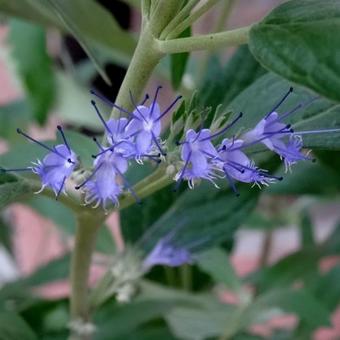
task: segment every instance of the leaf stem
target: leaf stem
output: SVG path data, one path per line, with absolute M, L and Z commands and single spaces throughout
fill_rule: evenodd
M 251 26 L 248 26 L 240 28 L 223 32 L 215 33 L 184 38 L 180 38 L 168 40 L 156 40 L 157 49 L 161 53 L 167 54 L 189 52 L 199 50 L 210 50 L 230 46 L 235 46 L 247 43 L 249 38 L 249 33 Z

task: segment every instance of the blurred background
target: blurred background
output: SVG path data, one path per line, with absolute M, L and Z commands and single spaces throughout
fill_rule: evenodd
M 113 101 L 122 81 L 136 41 L 132 34 L 127 38 L 119 33 L 127 31 L 138 33 L 140 23 L 139 10 L 133 6 L 134 1 L 120 1 L 96 0 L 100 8 L 106 11 L 108 16 L 114 16 L 119 27 L 113 27 L 116 31 L 117 47 L 110 50 L 95 48 L 96 61 L 104 71 L 104 77 L 98 73 L 83 44 L 65 31 L 51 26 L 35 13 L 18 9 L 15 1 L 0 6 L 1 21 L 0 32 L 0 152 L 4 154 L 9 150 L 19 150 L 25 142 L 15 132 L 17 127 L 27 130 L 31 135 L 39 139 L 55 139 L 56 124 L 62 123 L 68 130 L 91 136 L 101 133 L 101 126 L 89 104 L 90 99 L 89 90 L 93 87 Z M 337 188 L 333 193 L 316 196 L 312 192 L 320 190 L 312 188 L 308 194 L 298 196 L 277 193 L 274 200 L 272 195 L 263 195 L 255 212 L 237 233 L 231 256 L 231 262 L 238 276 L 246 277 L 261 267 L 269 266 L 298 251 L 305 245 L 300 228 L 308 224 L 317 243 L 322 243 L 331 235 L 340 219 L 340 202 Z M 0 285 L 30 274 L 44 264 L 69 252 L 72 246 L 73 218 L 65 207 L 52 205 L 48 199 L 38 196 L 25 203 L 13 203 L 0 211 Z M 250 24 L 259 20 L 282 1 L 274 0 L 234 0 L 229 17 L 218 23 L 218 7 L 203 17 L 193 29 L 194 33 L 205 33 L 213 31 L 218 27 L 233 28 Z M 198 52 L 191 55 L 179 92 L 188 93 L 197 86 L 200 76 L 199 71 L 207 61 L 206 53 Z M 112 214 L 107 221 L 107 228 L 99 240 L 101 249 L 113 248 L 123 249 L 125 245 L 121 233 L 118 216 Z M 273 318 L 252 328 L 254 334 L 268 336 L 277 330 L 295 327 L 297 323 L 296 316 L 288 315 Z M 340 307 L 335 306 L 330 325 L 316 330 L 313 338 L 320 340 L 331 340 L 340 339 Z M 149 86 L 150 93 L 155 85 L 161 83 L 166 89 L 166 93 L 172 94 L 168 64 L 170 60 L 165 60 L 159 67 Z M 64 281 L 41 286 L 38 292 L 50 299 L 65 297 L 68 293 L 68 282 Z M 318 264 L 322 273 L 327 273 L 340 264 L 340 255 L 320 257 Z M 298 272 L 309 264 L 304 261 L 296 261 L 292 270 Z M 24 166 L 22 157 L 13 155 L 11 160 L 15 166 Z M 223 64 L 235 50 L 229 49 L 219 56 Z M 100 265 L 93 268 L 92 277 L 93 282 L 101 271 Z M 220 298 L 232 302 L 233 296 L 224 291 Z M 96 23 L 90 19 L 89 26 Z M 319 173 L 327 176 L 327 171 Z M 322 179 L 318 185 L 323 186 Z

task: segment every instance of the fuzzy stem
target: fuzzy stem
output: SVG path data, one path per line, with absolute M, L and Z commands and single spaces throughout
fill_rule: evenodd
M 70 278 L 71 288 L 71 299 L 70 304 L 71 320 L 74 321 L 89 322 L 90 318 L 88 307 L 88 280 L 91 260 L 96 238 L 96 234 L 104 219 L 104 216 L 92 212 L 89 212 L 78 215 L 74 249 L 72 254 Z M 90 339 L 89 335 L 84 336 L 73 334 L 71 339 L 84 340 Z
M 116 104 L 129 111 L 133 110 L 133 105 L 131 102 L 129 93 L 132 93 L 136 101 L 138 101 L 154 69 L 162 57 L 162 54 L 155 47 L 155 40 L 152 35 L 149 25 L 146 24 L 142 32 L 132 59 L 116 99 Z M 111 113 L 111 117 L 115 117 L 119 116 L 119 112 L 114 108 Z
M 250 26 L 240 28 L 223 32 L 196 36 L 191 37 L 174 39 L 168 40 L 156 40 L 157 46 L 160 53 L 168 54 L 177 53 L 189 52 L 199 50 L 211 50 L 219 48 L 224 48 L 228 46 L 234 46 L 244 44 L 248 42 Z

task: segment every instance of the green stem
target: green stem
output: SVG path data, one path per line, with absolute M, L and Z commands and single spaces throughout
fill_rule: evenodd
M 177 53 L 189 52 L 199 50 L 210 50 L 220 48 L 224 48 L 228 46 L 234 46 L 244 44 L 248 42 L 249 36 L 250 26 L 240 28 L 223 32 L 196 36 L 192 37 L 182 38 L 167 40 L 156 40 L 157 48 L 160 53 L 168 54 Z
M 116 99 L 116 104 L 127 110 L 133 110 L 133 105 L 130 98 L 130 91 L 137 103 L 154 69 L 162 57 L 162 54 L 155 47 L 155 40 L 152 35 L 149 25 L 146 24 L 142 32 L 132 59 Z M 112 109 L 111 118 L 119 115 L 117 109 Z
M 174 29 L 174 30 L 169 33 L 166 37 L 167 40 L 175 38 L 179 36 L 184 30 L 195 22 L 212 7 L 221 0 L 207 0 L 203 5 L 189 16 L 179 23 Z
M 92 255 L 95 243 L 97 230 L 101 225 L 104 219 L 104 216 L 91 211 L 89 212 L 78 215 L 74 249 L 72 256 L 70 277 L 71 287 L 71 298 L 70 305 L 71 319 L 72 321 L 79 320 L 82 322 L 88 322 L 90 318 L 88 307 L 88 279 Z M 72 339 L 88 339 L 88 337 L 82 337 L 75 334 Z

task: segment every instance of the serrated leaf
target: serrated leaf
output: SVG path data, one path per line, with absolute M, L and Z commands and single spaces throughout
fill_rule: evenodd
M 340 3 L 336 0 L 323 0 L 321 5 L 320 0 L 292 0 L 285 3 L 275 9 L 259 23 L 253 26 L 250 32 L 249 46 L 252 53 L 263 66 L 293 82 L 306 86 L 331 99 L 340 101 L 340 65 L 339 61 L 340 45 L 340 36 L 334 33 L 340 30 Z
M 30 23 L 14 19 L 10 21 L 9 43 L 11 47 L 11 51 L 17 65 L 18 73 L 27 92 L 27 97 L 31 107 L 31 110 L 36 121 L 42 124 L 46 121 L 47 116 L 55 97 L 55 82 L 51 59 L 47 53 L 46 42 L 46 34 L 42 28 Z

